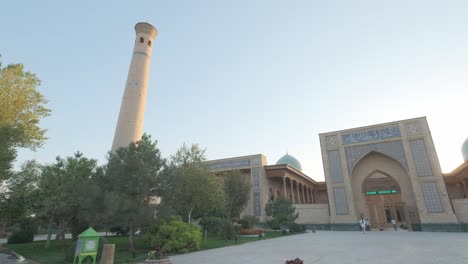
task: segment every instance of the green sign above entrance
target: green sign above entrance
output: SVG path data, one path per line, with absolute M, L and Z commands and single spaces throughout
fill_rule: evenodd
M 379 190 L 377 191 L 369 191 L 364 194 L 367 195 L 375 195 L 390 194 L 394 194 L 398 193 L 397 190 Z

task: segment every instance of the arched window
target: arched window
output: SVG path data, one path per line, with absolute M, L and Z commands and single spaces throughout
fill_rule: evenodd
M 142 37 L 140 37 L 139 41 L 140 43 L 144 43 L 144 38 Z
M 151 41 L 148 41 L 148 46 L 151 47 L 152 43 Z

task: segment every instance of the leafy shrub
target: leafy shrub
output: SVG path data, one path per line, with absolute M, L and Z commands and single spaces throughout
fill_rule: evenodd
M 9 244 L 13 244 L 26 243 L 33 242 L 34 238 L 34 234 L 36 233 L 37 229 L 37 227 L 35 223 L 30 219 L 26 218 L 27 219 L 22 219 L 19 224 L 20 228 L 20 229 L 12 234 L 8 239 L 7 243 Z
M 266 214 L 272 218 L 270 219 L 276 221 L 276 226 L 286 226 L 293 223 L 298 218 L 299 214 L 295 212 L 295 208 L 290 200 L 283 197 L 279 197 L 271 202 L 271 200 L 266 204 L 265 209 Z
M 224 222 L 223 229 L 223 233 L 224 239 L 229 240 L 230 240 L 234 239 L 235 235 L 235 232 L 233 224 L 229 220 L 225 220 Z
M 159 230 L 160 225 L 158 224 L 153 224 L 149 226 L 144 228 L 143 232 L 143 236 L 142 238 L 145 243 L 150 247 L 155 247 L 154 237 L 156 236 Z
M 219 217 L 215 217 L 213 216 L 211 217 L 206 217 L 201 219 L 200 223 L 208 232 L 217 234 L 222 232 L 223 230 L 225 220 Z
M 259 223 L 259 221 L 257 217 L 249 215 L 247 215 L 243 217 L 243 218 L 238 221 L 242 226 L 243 229 L 250 229 L 254 227 L 255 225 Z
M 278 220 L 273 218 L 267 221 L 267 225 L 270 229 L 275 230 L 280 230 L 281 228 L 281 227 L 278 221 L 276 221 Z
M 169 222 L 160 224 L 159 229 L 153 237 L 152 237 L 150 242 L 152 246 L 155 246 L 163 248 L 168 252 L 172 252 L 185 253 L 196 250 L 200 249 L 201 241 L 202 237 L 202 233 L 198 227 L 192 224 L 183 222 L 177 218 L 172 218 Z
M 28 230 L 21 230 L 12 234 L 8 239 L 7 243 L 9 244 L 13 244 L 26 243 L 33 242 L 34 238 L 34 233 Z
M 293 223 L 289 225 L 289 232 L 292 233 L 304 232 L 303 228 L 304 227 L 296 223 Z
M 287 230 L 283 229 L 281 231 L 282 235 L 287 235 Z

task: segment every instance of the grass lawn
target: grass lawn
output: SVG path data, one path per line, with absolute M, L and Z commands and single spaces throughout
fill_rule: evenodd
M 64 259 L 64 254 L 62 251 L 60 241 L 53 240 L 49 249 L 44 248 L 45 241 L 38 241 L 30 243 L 20 244 L 14 244 L 4 245 L 4 247 L 8 248 L 27 258 L 43 264 L 58 264 L 67 263 Z M 115 244 L 115 250 L 114 263 L 129 263 L 141 261 L 145 259 L 147 255 L 148 249 L 142 240 L 137 237 L 135 240 L 137 251 L 136 259 L 127 251 L 127 237 L 106 237 L 107 241 L 106 243 Z M 211 234 L 208 237 L 207 241 L 205 241 L 203 236 L 201 250 L 205 250 L 210 249 L 234 245 L 265 239 L 274 238 L 283 236 L 280 232 L 270 231 L 266 231 L 264 238 L 252 237 L 247 238 L 241 237 L 237 242 L 225 240 L 220 236 Z M 67 240 L 67 245 L 71 245 L 71 240 Z
M 4 245 L 2 246 L 12 250 L 25 257 L 25 258 L 33 260 L 42 264 L 50 264 L 67 263 L 64 257 L 65 255 L 62 250 L 61 242 L 53 240 L 49 249 L 44 249 L 45 241 L 38 241 L 30 243 L 20 244 L 12 244 Z M 130 263 L 135 261 L 144 260 L 148 251 L 140 238 L 135 240 L 137 251 L 137 257 L 132 259 L 132 255 L 128 251 L 127 245 L 128 237 L 106 237 L 107 243 L 111 244 L 115 244 L 115 250 L 114 263 Z M 67 240 L 67 246 L 71 245 L 71 240 Z

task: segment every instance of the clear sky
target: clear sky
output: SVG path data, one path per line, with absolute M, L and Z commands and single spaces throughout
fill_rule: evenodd
M 0 51 L 4 64 L 20 62 L 43 80 L 40 90 L 49 101 L 53 113 L 40 124 L 48 130 L 48 142 L 36 152 L 25 150 L 19 151 L 18 164 L 32 158 L 49 164 L 57 155 L 68 156 L 78 150 L 103 164 L 111 146 L 130 61 L 135 35 L 133 27 L 138 22 L 148 20 L 160 31 L 154 42 L 144 130 L 158 140 L 163 156 L 168 157 L 183 143 L 198 143 L 207 149 L 207 158 L 214 159 L 261 153 L 267 156 L 269 164 L 273 164 L 287 151 L 300 160 L 306 174 L 317 180 L 324 180 L 318 133 L 423 116 L 427 117 L 443 171 L 449 172 L 462 163 L 461 145 L 468 136 L 468 1 L 397 0 L 393 1 L 287 1 L 267 0 L 205 1 L 29 1 L 19 0 L 2 3 L 0 14 Z

